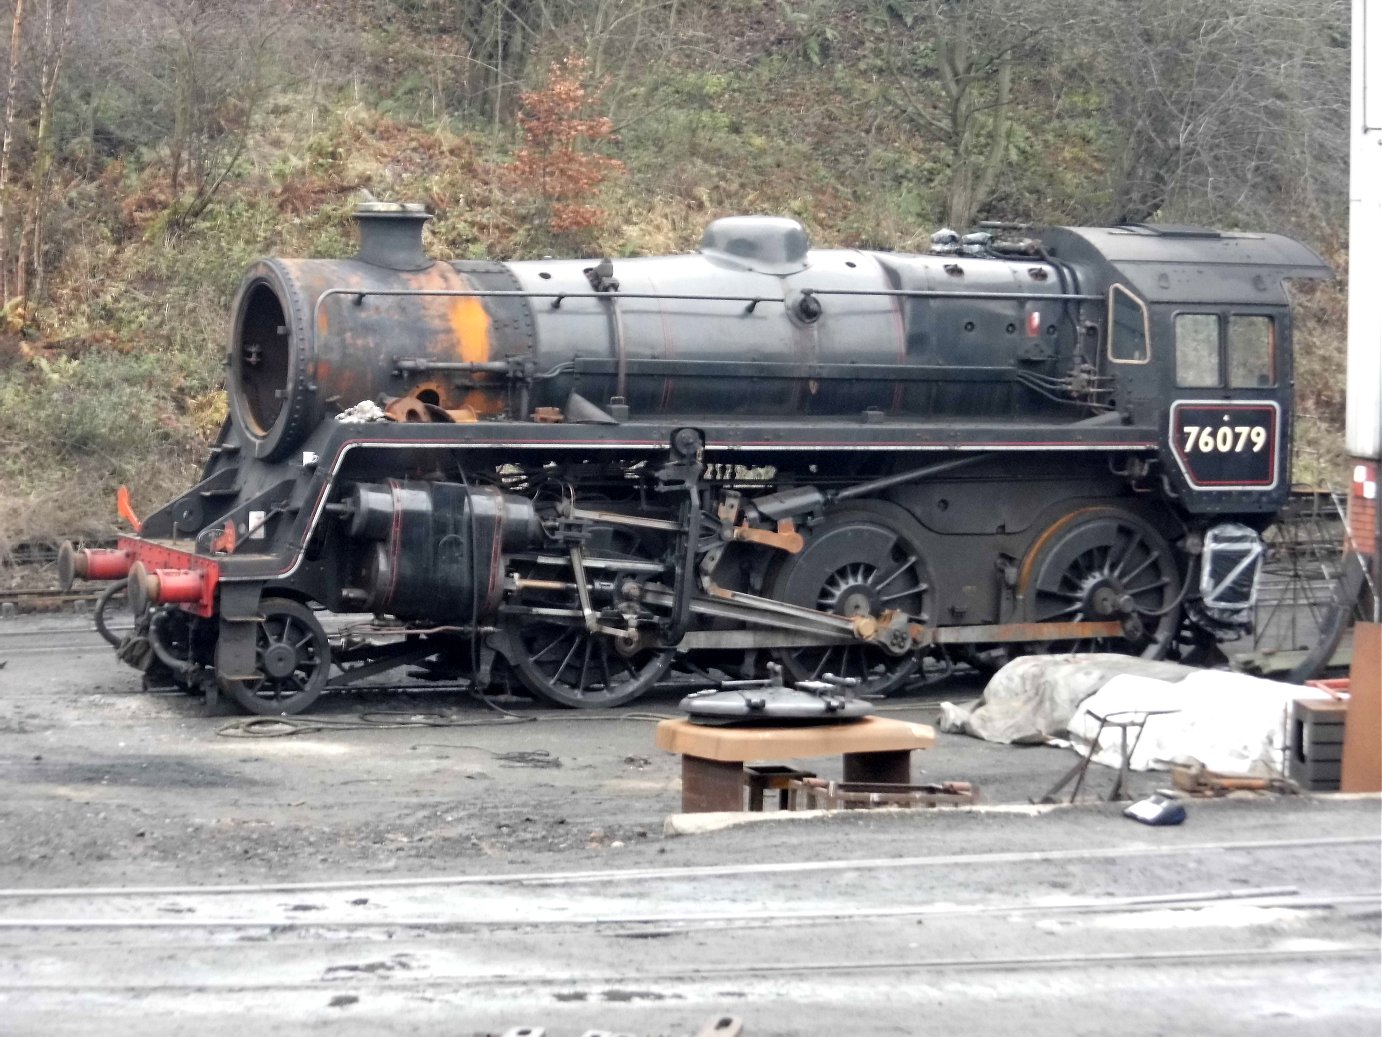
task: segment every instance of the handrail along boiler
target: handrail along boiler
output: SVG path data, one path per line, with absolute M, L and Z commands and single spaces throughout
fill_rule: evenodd
M 937 235 L 928 254 L 811 249 L 800 223 L 766 216 L 715 220 L 696 254 L 605 261 L 438 262 L 423 253 L 421 209 L 374 202 L 358 212 L 362 249 L 348 261 L 263 259 L 250 266 L 235 301 L 229 360 L 230 414 L 198 484 L 152 514 L 113 551 L 63 549 L 64 578 L 125 579 L 136 622 L 121 657 L 195 688 L 210 681 L 254 713 L 294 713 L 327 688 L 409 663 L 431 677 L 515 684 L 565 706 L 617 705 L 636 698 L 677 668 L 751 675 L 775 658 L 796 679 L 834 675 L 881 694 L 919 678 L 928 659 L 994 663 L 1011 651 L 1103 647 L 1155 656 L 1185 653 L 1240 634 L 1250 623 L 1264 529 L 1287 496 L 1292 374 L 1291 311 L 1282 280 L 1329 275 L 1314 252 L 1283 236 L 1146 225 Z M 327 636 L 315 609 L 379 617 L 348 636 Z

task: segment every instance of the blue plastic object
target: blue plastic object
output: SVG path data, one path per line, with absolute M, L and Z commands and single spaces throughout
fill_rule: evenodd
M 1181 824 L 1187 816 L 1184 806 L 1178 801 L 1161 795 L 1152 795 L 1128 806 L 1123 812 L 1125 816 L 1146 824 L 1156 826 Z

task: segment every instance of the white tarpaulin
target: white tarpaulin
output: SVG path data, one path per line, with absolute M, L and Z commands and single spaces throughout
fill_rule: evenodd
M 1174 710 L 1171 714 L 1150 717 L 1131 764 L 1134 770 L 1169 769 L 1171 759 L 1196 758 L 1213 771 L 1276 774 L 1282 769 L 1286 719 L 1293 699 L 1330 697 L 1324 692 L 1249 676 L 1110 654 L 1031 656 L 1016 659 L 994 675 L 977 705 L 971 711 L 943 702 L 940 729 L 1007 743 L 1069 742 L 1083 753 L 1100 725 L 1091 713 L 1106 716 L 1118 712 Z M 1119 729 L 1105 728 L 1094 761 L 1117 767 L 1121 757 Z
M 1179 680 L 1197 671 L 1190 667 L 1109 653 L 1056 656 L 1022 656 L 1007 664 L 992 677 L 978 703 L 970 711 L 950 703 L 942 703 L 941 731 L 966 733 L 990 741 L 1006 743 L 1041 743 L 1064 736 L 1081 702 L 1107 684 L 1115 676 L 1131 673 L 1167 681 Z
M 1291 702 L 1301 698 L 1330 699 L 1326 692 L 1225 671 L 1201 670 L 1173 683 L 1128 674 L 1114 677 L 1084 701 L 1069 724 L 1069 737 L 1079 751 L 1085 751 L 1100 726 L 1094 715 L 1107 716 L 1123 711 L 1176 710 L 1168 714 L 1149 717 L 1130 764 L 1132 770 L 1169 770 L 1172 759 L 1193 758 L 1216 772 L 1267 775 L 1282 774 Z M 1121 755 L 1119 730 L 1105 726 L 1093 761 L 1112 767 L 1119 766 Z

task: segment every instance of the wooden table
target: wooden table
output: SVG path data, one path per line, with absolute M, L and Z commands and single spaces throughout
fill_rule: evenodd
M 904 784 L 911 783 L 911 752 L 934 745 L 934 729 L 927 725 L 876 717 L 867 717 L 854 722 L 792 726 L 716 726 L 695 724 L 685 718 L 659 722 L 654 739 L 658 748 L 682 755 L 682 812 L 742 811 L 745 762 L 843 755 L 845 782 Z

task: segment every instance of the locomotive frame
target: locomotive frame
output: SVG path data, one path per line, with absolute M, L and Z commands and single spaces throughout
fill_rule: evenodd
M 1291 314 L 1283 278 L 1328 276 L 1316 254 L 1288 238 L 1173 227 L 1045 228 L 1036 236 L 941 236 L 929 256 L 810 250 L 796 222 L 733 217 L 712 224 L 696 258 L 436 264 L 421 252 L 421 211 L 379 204 L 361 213 L 362 251 L 353 261 L 256 262 L 237 296 L 230 352 L 231 412 L 198 484 L 149 516 L 111 552 L 63 548 L 63 578 L 123 580 L 137 623 L 120 657 L 189 688 L 219 688 L 252 713 L 299 713 L 324 691 L 406 664 L 435 679 L 514 683 L 564 706 L 607 706 L 634 700 L 678 667 L 750 676 L 775 657 L 793 679 L 837 679 L 882 694 L 920 678 L 928 658 L 992 665 L 1014 650 L 1108 647 L 1158 656 L 1204 650 L 1245 630 L 1261 558 L 1256 538 L 1287 498 L 1291 411 Z M 329 637 L 313 608 L 374 618 Z

